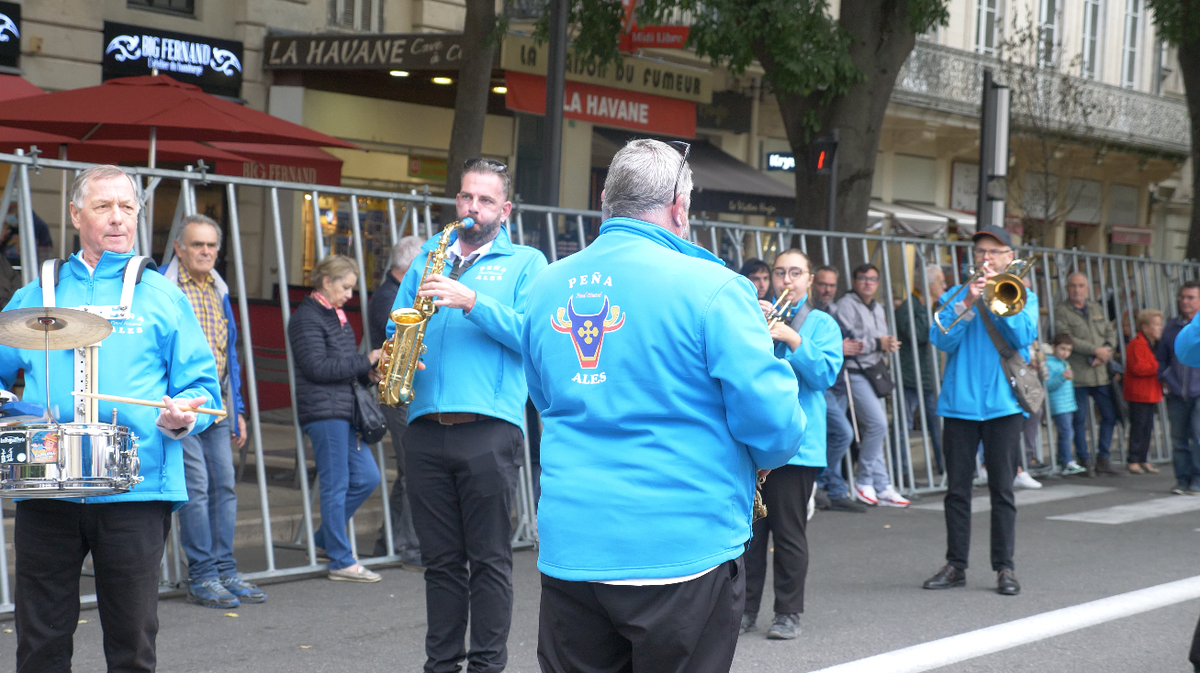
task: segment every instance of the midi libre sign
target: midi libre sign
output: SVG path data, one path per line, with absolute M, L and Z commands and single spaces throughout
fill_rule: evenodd
M 235 98 L 239 97 L 243 76 L 243 44 L 239 42 L 105 21 L 103 33 L 104 53 L 102 63 L 102 76 L 104 80 L 119 77 L 148 75 L 155 69 L 178 80 L 199 86 L 207 93 Z

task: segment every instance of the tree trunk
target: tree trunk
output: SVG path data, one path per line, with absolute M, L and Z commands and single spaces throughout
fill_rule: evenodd
M 449 145 L 445 196 L 452 197 L 457 194 L 461 186 L 463 164 L 466 160 L 480 156 L 496 45 L 491 39 L 496 20 L 494 1 L 489 0 L 466 0 L 466 13 L 463 32 L 463 54 L 458 75 L 454 117 Z M 455 216 L 453 208 L 445 208 L 441 220 L 448 224 Z
M 1192 185 L 1192 197 L 1193 205 L 1185 255 L 1185 259 L 1200 260 L 1200 208 L 1196 207 L 1197 195 L 1200 195 L 1200 40 L 1193 40 L 1179 44 L 1178 57 L 1181 74 L 1184 81 L 1189 112 L 1191 137 Z
M 828 176 L 818 175 L 810 159 L 812 139 L 828 135 L 834 127 L 839 130 L 838 165 L 838 192 L 835 228 L 840 231 L 865 232 L 878 144 L 886 110 L 899 70 L 915 45 L 915 35 L 910 31 L 909 0 L 841 0 L 840 26 L 851 35 L 850 56 L 865 78 L 827 105 L 822 104 L 822 91 L 805 96 L 780 96 L 779 102 L 788 139 L 796 159 L 797 227 L 824 230 L 827 217 Z M 820 131 L 809 134 L 804 122 L 811 114 L 820 124 Z M 764 57 L 765 50 L 755 50 L 768 73 L 776 64 Z

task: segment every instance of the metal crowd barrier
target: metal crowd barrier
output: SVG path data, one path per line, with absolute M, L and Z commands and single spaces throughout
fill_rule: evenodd
M 359 199 L 378 199 L 386 201 L 385 233 L 390 247 L 408 232 L 429 237 L 441 230 L 434 220 L 433 208 L 454 204 L 453 200 L 424 194 L 284 182 L 211 174 L 203 164 L 183 170 L 127 168 L 148 194 L 164 183 L 179 183 L 180 193 L 168 242 L 172 240 L 182 216 L 196 212 L 196 184 L 224 187 L 232 264 L 229 270 L 239 311 L 248 411 L 263 534 L 266 569 L 245 574 L 251 580 L 312 576 L 328 567 L 317 560 L 306 448 L 295 404 L 295 367 L 291 346 L 285 338 L 287 380 L 290 391 L 297 480 L 302 504 L 302 530 L 294 542 L 274 539 L 263 445 L 254 337 L 245 273 L 257 273 L 262 260 L 246 260 L 242 245 L 239 194 L 261 196 L 273 241 L 282 323 L 285 336 L 290 317 L 288 240 L 303 247 L 304 236 L 292 237 L 299 229 L 281 215 L 281 194 L 311 209 L 316 260 L 336 249 L 354 256 L 360 267 L 359 285 L 364 353 L 371 343 L 365 300 L 369 286 Z M 950 268 L 949 285 L 958 282 L 970 262 L 970 242 L 965 242 L 742 225 L 693 216 L 691 238 L 738 269 L 748 256 L 770 260 L 781 251 L 795 246 L 809 255 L 813 265 L 834 264 L 840 271 L 841 290 L 845 292 L 851 268 L 862 262 L 875 262 L 883 281 L 877 298 L 884 304 L 891 333 L 896 334 L 896 303 L 918 290 L 929 296 L 924 266 L 932 262 Z M 1030 277 L 1044 308 L 1038 336 L 1044 344 L 1055 331 L 1054 305 L 1063 300 L 1066 274 L 1078 269 L 1101 284 L 1101 304 L 1133 331 L 1133 316 L 1144 307 L 1160 308 L 1168 317 L 1176 314 L 1174 296 L 1182 282 L 1199 276 L 1197 264 L 1063 250 L 1024 247 L 1017 254 L 1037 256 L 1038 264 Z M 906 409 L 898 352 L 888 358 L 897 389 L 886 401 L 890 421 L 884 452 L 893 482 L 906 494 L 930 493 L 943 488 L 936 475 L 920 377 L 921 360 L 915 343 L 904 343 L 915 360 L 918 409 Z M 541 248 L 551 262 L 587 246 L 598 234 L 600 212 L 523 204 L 518 201 L 508 224 L 516 242 Z M 68 179 L 91 165 L 17 153 L 0 156 L 0 163 L 12 167 L 0 204 L 0 214 L 14 201 L 18 204 L 23 279 L 32 282 L 37 268 L 33 229 L 30 172 L 59 171 Z M 537 540 L 534 473 L 527 433 L 516 508 L 514 547 L 534 546 Z M 321 227 L 320 200 L 323 195 L 349 199 L 350 221 L 348 240 L 327 236 Z M 366 567 L 400 562 L 393 546 L 383 443 L 374 446 L 381 474 L 379 495 L 384 519 L 386 556 L 359 559 Z M 186 567 L 175 532 L 163 561 L 163 590 L 177 589 L 186 579 Z M 0 613 L 12 611 L 3 525 L 0 528 Z M 1153 460 L 1160 462 L 1171 459 L 1166 411 L 1157 419 Z M 1046 413 L 1045 440 L 1036 450 L 1045 463 L 1055 464 L 1053 424 Z M 274 553 L 278 547 L 304 550 L 306 563 L 280 567 Z M 151 251 L 152 233 L 142 210 L 135 250 Z M 940 392 L 940 354 L 930 345 L 935 392 Z M 912 322 L 914 305 L 909 301 L 905 318 Z M 915 412 L 919 412 L 916 432 L 909 426 Z M 1125 338 L 1119 338 L 1118 349 L 1123 362 Z M 1121 452 L 1125 444 L 1121 435 L 1113 447 Z M 931 318 L 929 302 L 921 309 Z M 1094 412 L 1089 435 L 1094 436 Z M 171 256 L 169 242 L 164 265 Z

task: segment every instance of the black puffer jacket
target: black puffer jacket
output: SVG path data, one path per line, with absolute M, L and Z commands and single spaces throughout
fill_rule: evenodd
M 351 382 L 354 377 L 364 381 L 372 366 L 367 356 L 357 352 L 354 334 L 350 326 L 340 324 L 335 310 L 326 308 L 310 296 L 302 301 L 291 317 L 288 329 L 296 366 L 296 399 L 299 421 L 303 424 L 329 419 L 352 420 L 354 403 Z

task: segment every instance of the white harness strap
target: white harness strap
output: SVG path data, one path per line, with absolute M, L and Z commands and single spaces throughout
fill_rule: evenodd
M 55 307 L 55 288 L 58 282 L 58 271 L 62 264 L 61 260 L 55 259 L 47 259 L 42 264 L 40 276 L 40 282 L 42 291 L 43 307 Z

